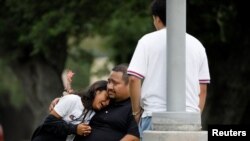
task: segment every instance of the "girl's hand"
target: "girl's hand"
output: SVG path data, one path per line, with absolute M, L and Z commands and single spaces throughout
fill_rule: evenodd
M 68 70 L 67 73 L 67 80 L 70 84 L 72 81 L 72 77 L 73 79 L 74 73 L 70 70 Z
M 90 134 L 91 132 L 91 128 L 88 124 L 84 123 L 81 123 L 77 125 L 77 135 L 86 136 Z
M 72 93 L 73 91 L 73 90 L 71 86 L 72 79 L 74 75 L 74 74 L 71 70 L 67 70 L 67 76 L 66 74 L 67 77 L 66 82 L 66 86 L 65 90 L 69 93 Z

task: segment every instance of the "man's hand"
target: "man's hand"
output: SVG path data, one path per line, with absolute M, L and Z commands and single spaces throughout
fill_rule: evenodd
M 133 135 L 127 134 L 119 141 L 139 141 L 141 140 L 137 137 Z
M 49 111 L 51 112 L 54 108 L 57 103 L 59 102 L 60 98 L 58 97 L 59 98 L 55 98 L 51 103 L 49 107 Z
M 133 111 L 133 115 L 135 119 L 135 120 L 137 123 L 138 124 L 140 120 L 142 114 L 144 110 L 141 108 L 139 111 L 134 113 Z
M 135 115 L 134 117 L 136 122 L 138 123 L 136 124 L 139 124 L 140 118 L 142 116 L 138 115 Z
M 91 128 L 88 124 L 82 123 L 81 123 L 77 125 L 77 135 L 86 136 L 90 134 L 91 132 Z

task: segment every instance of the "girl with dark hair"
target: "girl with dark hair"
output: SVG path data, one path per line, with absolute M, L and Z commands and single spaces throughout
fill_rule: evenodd
M 75 135 L 80 135 L 85 136 L 91 133 L 91 128 L 88 124 L 91 118 L 92 118 L 96 111 L 100 110 L 105 107 L 109 104 L 109 100 L 107 92 L 107 81 L 103 80 L 93 83 L 85 92 L 76 94 L 67 94 L 63 96 L 55 106 L 54 108 L 47 117 L 43 123 L 43 124 L 38 127 L 33 134 L 31 141 L 72 141 Z

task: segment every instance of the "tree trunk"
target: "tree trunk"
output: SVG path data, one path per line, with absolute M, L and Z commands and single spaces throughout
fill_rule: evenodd
M 30 138 L 34 130 L 38 125 L 42 123 L 44 119 L 49 113 L 48 109 L 50 104 L 53 99 L 62 95 L 63 89 L 63 85 L 61 75 L 65 65 L 67 54 L 66 37 L 67 36 L 63 35 L 53 40 L 56 42 L 50 42 L 47 52 L 42 52 L 35 55 L 24 55 L 18 59 L 12 62 L 10 66 L 12 70 L 19 80 L 23 89 L 24 96 L 25 98 L 25 102 L 24 107 L 28 109 L 24 110 L 25 109 L 21 109 L 27 113 L 22 113 L 22 121 L 17 120 L 13 123 L 15 126 L 15 122 L 22 122 L 23 127 L 21 128 L 9 127 L 15 129 L 21 129 L 18 131 L 14 131 L 20 133 L 24 133 L 22 138 L 17 138 L 12 140 L 19 140 L 26 139 L 30 140 Z
M 61 76 L 62 69 L 60 72 L 50 65 L 41 59 L 35 59 L 25 63 L 21 63 L 13 65 L 12 64 L 12 69 L 13 71 L 20 81 L 24 91 L 25 97 L 26 102 L 28 110 L 31 113 L 24 113 L 22 114 L 27 114 L 29 118 L 22 122 L 26 123 L 25 125 L 25 129 L 31 129 L 30 134 L 31 136 L 32 131 L 40 124 L 48 113 L 48 108 L 50 103 L 53 99 L 62 95 L 63 88 Z
M 31 113 L 31 111 L 27 104 L 22 105 L 22 107 L 20 107 L 16 108 L 10 101 L 10 95 L 12 94 L 4 92 L 1 96 L 1 103 L 0 107 L 1 115 L 1 123 L 3 127 L 4 135 L 4 141 L 23 141 L 24 139 L 29 140 L 30 140 L 30 137 L 33 130 L 31 126 L 30 126 L 33 122 L 34 120 L 30 113 Z

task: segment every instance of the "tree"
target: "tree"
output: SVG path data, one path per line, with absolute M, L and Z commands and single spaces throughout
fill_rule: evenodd
M 7 0 L 1 0 L 0 3 L 0 54 L 1 61 L 17 78 L 21 85 L 20 92 L 25 97 L 23 104 L 16 113 L 14 109 L 12 115 L 19 115 L 19 119 L 22 120 L 21 125 L 16 125 L 17 121 L 12 120 L 12 127 L 8 127 L 4 125 L 7 129 L 5 129 L 7 136 L 12 140 L 16 140 L 22 138 L 29 138 L 32 131 L 47 113 L 48 106 L 52 99 L 61 95 L 63 87 L 61 79 L 61 75 L 64 68 L 68 53 L 68 40 L 73 37 L 75 39 L 73 44 L 78 55 L 74 60 L 78 60 L 82 58 L 89 58 L 85 63 L 91 62 L 91 56 L 89 52 L 79 49 L 78 43 L 85 37 L 99 34 L 113 37 L 108 47 L 118 51 L 120 47 L 127 52 L 123 55 L 127 55 L 128 45 L 137 39 L 130 40 L 141 31 L 146 30 L 140 26 L 140 22 L 137 18 L 144 15 L 139 13 L 139 15 L 133 14 L 141 11 L 138 6 L 142 7 L 145 1 L 141 0 L 137 2 L 132 1 L 124 2 L 113 0 L 108 2 L 101 0 L 94 1 L 90 0 L 76 0 L 78 1 L 62 0 L 47 1 L 41 0 L 36 1 L 28 0 L 23 1 Z M 15 136 L 8 135 L 14 127 L 20 134 Z M 127 37 L 122 40 L 115 38 L 117 35 Z M 129 11 L 133 8 L 129 15 L 124 14 L 124 10 Z M 6 99 L 6 105 L 13 106 Z M 5 119 L 8 118 L 8 110 L 5 114 Z M 10 92 L 8 90 L 5 95 L 9 96 Z M 126 59 L 119 59 L 122 61 L 128 60 L 128 56 Z M 131 28 L 133 24 L 138 28 Z M 116 58 L 120 53 L 115 53 Z M 126 30 L 132 31 L 132 34 Z M 28 114 L 19 114 L 24 112 Z M 25 127 L 25 132 L 22 128 Z M 128 23 L 126 19 L 130 20 Z M 117 31 L 123 31 L 118 33 Z
M 17 120 L 13 122 L 13 126 L 6 129 L 6 136 L 13 138 L 12 140 L 16 140 L 24 137 L 29 138 L 35 126 L 37 126 L 48 112 L 48 106 L 52 99 L 61 95 L 63 88 L 61 77 L 61 74 L 64 68 L 67 57 L 67 40 L 68 36 L 74 36 L 78 37 L 82 34 L 81 31 L 86 30 L 87 32 L 87 27 L 84 23 L 86 14 L 80 13 L 86 1 L 72 1 L 66 0 L 44 1 L 36 1 L 28 0 L 24 1 L 2 0 L 0 2 L 0 47 L 0 55 L 1 59 L 6 65 L 13 72 L 20 82 L 25 99 L 25 103 L 21 106 L 25 108 L 20 108 L 23 113 L 18 112 L 19 119 L 22 119 L 22 126 L 16 127 L 17 126 L 16 122 L 21 122 Z M 17 129 L 20 133 L 25 131 L 25 134 L 18 136 L 8 136 L 12 129 Z M 12 115 L 16 115 L 15 110 L 14 109 Z M 29 118 L 21 118 L 23 117 L 27 117 L 27 114 Z M 26 130 L 21 129 L 25 127 Z

